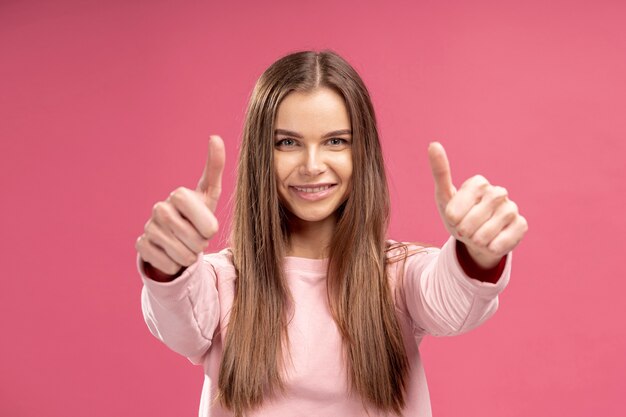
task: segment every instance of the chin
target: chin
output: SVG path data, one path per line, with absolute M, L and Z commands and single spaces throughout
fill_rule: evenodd
M 309 213 L 310 214 L 307 214 L 295 215 L 296 218 L 301 221 L 309 222 L 313 223 L 317 222 L 321 222 L 327 220 L 332 217 L 333 217 L 332 214 L 322 215 L 313 215 Z
M 302 209 L 304 210 L 296 210 L 290 211 L 291 217 L 292 215 L 292 220 L 296 220 L 313 223 L 325 221 L 329 219 L 334 219 L 335 211 L 308 210 Z

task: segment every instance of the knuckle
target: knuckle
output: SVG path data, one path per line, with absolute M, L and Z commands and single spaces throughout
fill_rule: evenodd
M 453 224 L 457 224 L 460 219 L 458 219 L 454 209 L 449 205 L 444 209 L 444 214 L 446 218 L 449 222 Z
M 462 225 L 457 226 L 456 231 L 462 236 L 468 236 L 469 232 L 469 227 L 466 225 L 464 224 L 460 224 Z
M 159 222 L 164 223 L 168 223 L 171 219 L 171 212 L 169 209 L 168 203 L 166 202 L 161 202 L 158 206 L 156 210 L 155 217 Z
M 487 246 L 486 248 L 489 254 L 493 256 L 500 256 L 501 252 L 501 244 L 498 242 L 494 242 Z
M 153 232 L 156 226 L 154 222 L 155 221 L 148 221 L 144 226 L 144 234 L 146 237 L 149 233 Z
M 518 215 L 518 213 L 515 206 L 508 205 L 503 208 L 502 212 L 502 216 L 503 216 L 505 220 L 510 221 L 514 220 Z
M 510 223 L 514 221 L 517 216 L 517 213 L 513 211 L 510 211 L 506 213 L 504 217 L 506 222 Z
M 477 233 L 475 233 L 470 239 L 472 243 L 476 245 L 476 246 L 483 247 L 485 246 L 485 243 L 481 235 Z
M 516 214 L 519 212 L 519 208 L 517 204 L 514 202 L 510 200 L 508 202 L 508 209 L 512 212 Z
M 149 226 L 144 232 L 144 235 L 143 235 L 146 240 L 154 242 L 155 235 L 154 228 Z
M 472 177 L 472 182 L 481 187 L 488 187 L 486 186 L 490 185 L 489 182 L 483 175 L 477 174 Z
M 496 198 L 503 198 L 508 196 L 508 191 L 506 188 L 499 186 L 494 186 L 493 189 L 493 193 Z
M 180 186 L 175 189 L 170 195 L 178 195 L 176 196 L 182 195 L 186 192 L 186 188 L 182 186 Z
M 519 216 L 520 220 L 522 224 L 522 228 L 525 233 L 527 231 L 529 226 L 527 221 L 523 216 Z
M 485 241 L 485 237 L 483 233 L 477 232 L 471 237 L 471 241 L 475 244 L 479 246 L 485 246 L 487 242 Z
M 156 226 L 152 226 L 147 229 L 144 234 L 145 237 L 148 241 L 158 245 L 161 246 L 167 243 L 168 242 L 163 241 L 163 234 L 161 230 Z
M 146 235 L 149 233 L 154 232 L 155 229 L 158 228 L 156 221 L 155 223 L 156 218 L 154 215 L 144 226 L 144 235 Z
M 180 202 L 185 199 L 186 193 L 186 188 L 181 186 L 181 187 L 176 188 L 173 192 L 170 193 L 169 197 L 170 201 L 176 202 Z
M 165 206 L 165 203 L 161 201 L 158 202 L 154 204 L 152 209 L 153 217 L 158 218 L 160 218 L 162 215 L 165 209 L 164 204 Z

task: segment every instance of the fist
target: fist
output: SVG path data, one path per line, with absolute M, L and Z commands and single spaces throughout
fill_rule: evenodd
M 211 136 L 209 144 L 209 154 L 201 177 L 195 190 L 179 187 L 171 193 L 166 200 L 157 202 L 153 207 L 152 214 L 144 227 L 144 232 L 136 241 L 135 247 L 144 263 L 145 270 L 149 277 L 159 281 L 167 281 L 172 279 L 197 260 L 197 256 L 207 248 L 209 241 L 218 230 L 218 222 L 214 214 L 221 191 L 222 176 L 225 160 L 225 151 L 223 142 L 219 136 Z
M 428 150 L 430 163 L 435 185 L 435 198 L 439 213 L 447 230 L 457 239 L 464 243 L 475 262 L 484 268 L 490 268 L 494 266 L 520 242 L 529 228 L 526 219 L 519 214 L 518 207 L 509 197 L 506 188 L 490 184 L 486 178 L 480 175 L 473 176 L 464 182 L 458 190 L 453 186 L 449 164 L 443 145 L 433 141 Z

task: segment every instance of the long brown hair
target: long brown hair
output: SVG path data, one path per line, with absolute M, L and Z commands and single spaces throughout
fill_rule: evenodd
M 218 399 L 238 416 L 261 405 L 265 397 L 283 388 L 283 354 L 288 347 L 287 324 L 291 297 L 282 272 L 282 264 L 288 240 L 288 225 L 284 209 L 279 202 L 273 163 L 275 118 L 280 102 L 292 91 L 310 91 L 320 87 L 331 88 L 343 97 L 351 120 L 353 169 L 350 194 L 339 210 L 338 221 L 329 249 L 328 296 L 331 311 L 342 335 L 350 386 L 368 406 L 399 414 L 404 406 L 408 362 L 386 272 L 386 235 L 389 213 L 389 196 L 373 106 L 367 88 L 357 73 L 343 58 L 331 51 L 304 51 L 288 55 L 273 63 L 259 78 L 252 93 L 247 110 L 239 159 L 231 242 L 234 262 L 238 276 L 235 297 L 230 315 L 218 383 Z

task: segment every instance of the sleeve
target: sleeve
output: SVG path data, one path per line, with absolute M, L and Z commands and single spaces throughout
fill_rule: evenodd
M 407 257 L 402 280 L 404 303 L 418 333 L 440 336 L 450 336 L 464 333 L 479 326 L 495 313 L 498 307 L 498 294 L 509 284 L 512 254 L 507 255 L 501 275 L 495 283 L 481 281 L 468 276 L 459 263 L 456 253 L 456 240 L 451 236 L 441 249 L 427 247 L 423 253 Z
M 210 262 L 200 253 L 195 263 L 190 266 L 177 278 L 169 282 L 157 282 L 146 276 L 141 258 L 137 254 L 137 267 L 143 283 L 141 298 L 143 317 L 151 333 L 174 351 L 190 359 L 192 363 L 199 364 L 201 356 L 208 351 L 211 345 L 213 335 L 219 323 L 219 302 L 216 283 L 217 277 L 216 271 Z

